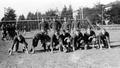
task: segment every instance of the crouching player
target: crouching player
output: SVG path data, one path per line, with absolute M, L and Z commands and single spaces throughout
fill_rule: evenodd
M 110 48 L 110 37 L 108 32 L 104 29 L 102 29 L 100 35 L 99 33 L 100 38 L 100 42 L 102 42 L 105 48 Z
M 57 30 L 52 37 L 52 50 L 53 52 L 55 48 L 56 49 L 59 45 L 59 32 Z M 60 49 L 59 48 L 59 50 L 60 50 Z
M 5 25 L 2 25 L 1 30 L 2 28 L 2 39 L 4 42 L 4 40 L 7 36 L 7 29 Z
M 83 39 L 83 33 L 82 35 L 81 31 L 77 30 L 76 32 L 75 30 L 74 42 L 74 47 L 75 49 L 73 50 L 76 50 L 82 47 Z
M 85 48 L 90 47 L 89 45 L 94 44 L 96 35 L 94 31 L 92 30 L 90 29 L 92 28 L 88 28 L 86 31 L 86 33 L 84 35 L 84 41 L 86 45 L 85 44 Z
M 27 42 L 26 42 L 24 37 L 20 34 L 16 35 L 18 36 L 14 36 L 16 37 L 14 38 L 12 46 L 10 50 L 9 49 L 9 54 L 10 56 L 13 52 L 17 52 L 19 47 L 20 42 L 22 45 L 23 43 L 23 52 L 29 53 L 28 52 L 28 46 Z
M 67 30 L 67 33 L 64 29 L 61 35 L 60 33 L 59 39 L 60 37 L 60 44 L 62 47 L 61 46 L 61 51 L 68 52 L 70 52 L 72 48 L 71 45 L 71 36 Z

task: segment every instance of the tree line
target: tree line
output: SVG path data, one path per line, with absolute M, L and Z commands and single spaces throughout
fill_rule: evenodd
M 107 5 L 101 4 L 99 3 L 93 6 L 95 7 L 91 8 L 85 7 L 83 9 L 83 17 L 86 18 L 86 17 L 90 19 L 91 23 L 92 24 L 96 25 L 97 23 L 102 24 L 106 24 L 105 21 L 106 20 L 108 20 L 108 24 L 120 24 L 120 1 L 116 1 L 108 4 L 110 4 L 109 8 L 110 6 L 110 8 L 106 10 L 107 6 L 106 8 Z M 43 16 L 46 20 L 54 18 L 57 19 L 61 19 L 66 18 L 68 20 L 73 19 L 73 13 L 74 13 L 73 9 L 71 5 L 69 5 L 69 7 L 64 6 L 61 12 L 57 9 L 53 10 L 54 9 L 51 9 L 47 11 L 43 14 L 41 12 L 37 12 L 33 13 L 32 12 L 28 12 L 27 16 L 26 18 L 23 14 L 19 16 L 18 15 L 18 20 L 41 20 L 41 19 Z M 38 29 L 38 23 L 40 23 L 40 21 L 28 21 L 30 22 L 26 21 L 21 21 L 17 22 L 18 27 L 17 25 L 17 27 L 21 30 L 25 28 L 29 29 L 27 30 L 34 29 Z M 6 11 L 3 18 L 0 20 L 3 21 L 16 20 L 16 17 L 15 10 L 9 7 L 6 10 Z M 81 19 L 81 8 L 79 8 L 76 16 L 77 19 Z M 5 24 L 11 23 L 9 22 L 1 22 Z M 16 22 L 11 22 L 14 23 L 16 24 Z

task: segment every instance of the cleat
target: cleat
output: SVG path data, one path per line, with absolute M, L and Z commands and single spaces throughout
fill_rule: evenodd
M 13 52 L 10 48 L 8 52 L 10 56 L 11 54 L 12 56 L 12 52 Z

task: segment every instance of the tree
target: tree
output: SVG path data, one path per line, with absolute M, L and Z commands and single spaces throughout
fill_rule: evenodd
M 101 4 L 97 3 L 99 4 L 97 4 L 92 8 L 84 7 L 83 10 L 83 18 L 87 18 L 86 17 L 90 19 L 91 23 L 92 24 L 96 24 L 97 21 L 100 21 L 98 22 L 102 24 L 102 10 L 104 10 L 103 6 L 105 5 Z M 79 19 L 81 19 L 82 11 L 81 13 L 81 9 L 80 7 L 77 17 Z M 104 15 L 103 14 L 103 16 L 104 16 Z
M 41 19 L 42 15 L 40 12 L 35 12 L 35 16 L 34 14 L 35 20 Z
M 24 15 L 20 15 L 18 19 L 19 20 L 25 20 L 25 16 Z
M 101 12 L 100 8 L 96 7 L 98 8 L 95 7 L 93 8 L 84 8 L 84 18 L 86 18 L 86 17 L 90 19 L 92 25 L 93 23 L 95 26 L 97 21 L 101 22 L 102 16 L 102 12 L 101 14 L 102 10 Z
M 57 11 L 58 10 L 53 10 L 52 9 L 48 10 L 45 14 L 45 17 L 48 19 L 54 18 L 57 19 L 58 18 Z
M 69 19 L 73 19 L 73 10 L 71 5 L 70 4 L 67 12 L 67 15 Z
M 41 17 L 42 19 L 42 14 L 39 12 L 35 12 L 34 16 L 35 20 L 39 20 L 40 21 L 35 21 L 33 25 L 34 25 L 33 29 L 38 29 L 40 25 L 39 26 L 40 22 Z
M 5 13 L 4 16 L 1 21 L 5 21 L 16 20 L 16 17 L 15 10 L 9 7 L 5 9 Z M 11 23 L 16 23 L 14 22 L 8 22 Z
M 27 16 L 27 20 L 35 20 L 34 13 L 30 12 L 29 12 Z
M 67 7 L 65 5 L 63 9 L 62 8 L 61 16 L 62 20 L 65 16 L 67 19 Z
M 112 4 L 111 8 L 107 10 L 106 10 L 105 14 L 106 12 L 106 18 L 109 20 L 111 20 L 109 21 L 115 24 L 120 24 L 120 1 L 118 1 L 114 4 Z
M 34 21 L 28 21 L 27 24 L 27 28 L 28 30 L 33 29 L 37 29 L 40 21 L 39 22 L 38 19 L 39 17 L 39 21 L 41 19 L 42 15 L 40 12 L 34 12 L 36 13 L 29 12 L 27 16 L 27 20 L 36 20 Z
M 34 24 L 33 26 L 34 22 L 32 21 L 27 21 L 26 25 L 27 23 L 26 29 L 27 27 L 27 31 L 30 31 L 32 29 L 33 29 Z M 34 13 L 30 12 L 29 12 L 27 16 L 27 20 L 35 20 Z
M 24 30 L 26 27 L 26 22 L 24 21 L 18 21 L 17 24 L 17 29 L 22 30 Z M 25 20 L 25 18 L 23 14 L 19 16 L 18 20 Z

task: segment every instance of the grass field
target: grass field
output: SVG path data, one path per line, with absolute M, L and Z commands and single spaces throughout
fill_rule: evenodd
M 6 41 L 8 42 L 2 41 L 0 39 L 0 68 L 120 68 L 120 47 L 119 49 L 120 43 L 120 30 L 108 30 L 109 34 L 110 32 L 111 47 L 113 48 L 109 49 L 104 49 L 100 50 L 98 49 L 82 50 L 78 50 L 74 52 L 69 53 L 57 52 L 53 53 L 49 52 L 43 52 L 41 47 L 39 46 L 35 49 L 37 50 L 35 54 L 27 54 L 23 53 L 19 52 L 21 53 L 16 53 L 13 55 L 9 56 L 7 52 L 8 50 L 11 46 L 11 41 Z M 24 36 L 27 38 L 31 37 L 32 38 L 36 32 L 37 31 L 31 31 L 33 32 L 26 33 Z M 27 39 L 28 45 L 29 43 L 29 49 L 32 43 L 32 41 L 31 39 Z M 21 45 L 19 50 L 21 50 L 22 46 Z M 1 34 L 0 36 L 1 38 Z

